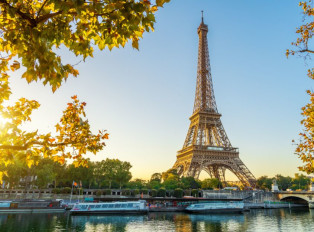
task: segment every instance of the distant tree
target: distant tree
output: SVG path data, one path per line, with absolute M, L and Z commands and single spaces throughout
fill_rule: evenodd
M 83 186 L 84 187 L 88 187 L 89 189 L 94 182 L 94 163 L 89 160 L 87 162 L 88 167 L 83 166 L 75 167 L 75 165 L 73 164 L 68 165 L 66 169 L 66 175 L 64 179 L 61 181 L 64 183 L 68 183 L 68 186 L 72 186 L 71 185 L 73 181 L 80 182 L 78 181 L 82 182 Z
M 162 176 L 162 174 L 160 173 L 156 173 L 152 174 L 150 181 L 157 181 L 161 182 Z
M 212 189 L 219 188 L 221 185 L 220 181 L 216 178 L 211 178 L 207 179 L 204 179 L 201 183 L 201 188 L 204 189 Z
M 107 158 L 106 160 L 102 161 L 102 168 L 104 180 L 106 180 L 109 184 L 109 190 L 112 186 L 113 182 L 116 182 L 121 189 L 122 185 L 127 183 L 132 177 L 130 170 L 132 166 L 129 162 L 121 161 L 117 159 L 111 159 Z
M 130 170 L 132 166 L 129 162 L 122 161 L 121 163 L 120 161 L 118 168 L 117 167 L 117 172 L 115 178 L 115 179 L 119 184 L 119 188 L 121 189 L 123 185 L 127 183 L 131 180 L 132 176 Z
M 152 189 L 154 190 L 150 191 L 150 195 L 153 197 L 157 197 L 157 190 L 156 189 Z
M 267 176 L 262 176 L 258 178 L 257 181 L 256 187 L 259 189 L 268 190 L 270 190 L 272 185 L 272 178 L 268 178 Z
M 178 174 L 176 169 L 171 169 L 167 170 L 168 171 L 162 173 L 162 179 L 163 181 L 170 180 L 174 180 L 179 181 L 180 178 Z
M 132 181 L 129 181 L 126 185 L 127 188 L 134 189 L 144 189 L 142 188 L 146 187 L 146 181 L 141 179 L 137 179 L 139 178 L 136 179 Z
M 288 176 L 286 177 L 283 176 L 279 174 L 275 176 L 276 182 L 277 180 L 278 188 L 281 190 L 285 190 L 289 188 L 292 182 L 292 178 Z
M 168 190 L 173 190 L 180 187 L 181 184 L 180 181 L 175 178 L 169 178 L 165 180 L 162 184 L 163 187 Z
M 116 174 L 117 162 L 118 164 L 119 160 L 111 159 L 107 158 L 104 162 L 103 160 L 103 172 L 104 178 L 109 184 L 109 188 L 110 190 L 112 186 L 112 182 L 116 179 L 114 179 Z
M 166 195 L 166 189 L 164 188 L 160 188 L 157 192 L 157 196 L 160 197 L 165 197 Z
M 200 182 L 199 182 L 192 177 L 182 177 L 180 181 L 181 181 L 181 185 L 182 187 L 180 188 L 187 189 L 197 189 L 201 187 L 201 186 Z
M 161 181 L 152 180 L 154 181 L 149 181 L 147 184 L 147 188 L 152 189 L 156 189 L 156 190 L 160 188 L 162 185 L 160 182 Z
M 310 183 L 310 179 L 306 176 L 305 175 L 296 173 L 292 181 L 292 184 L 291 189 L 295 190 L 298 189 L 304 189 L 304 190 L 308 189 L 308 187 Z
M 37 176 L 35 183 L 38 187 L 44 188 L 48 186 L 48 184 L 52 184 L 56 187 L 58 181 L 61 180 L 64 176 L 65 169 L 65 165 L 60 165 L 62 164 L 52 161 L 54 160 L 48 159 L 40 159 L 38 163 L 34 168 L 33 166 L 33 175 Z
M 94 179 L 98 188 L 100 188 L 104 182 L 105 176 L 105 171 L 104 169 L 106 168 L 105 163 L 105 161 L 100 161 L 98 162 L 94 162 L 93 165 L 94 169 L 93 174 Z
M 27 165 L 20 160 L 18 159 L 14 159 L 13 163 L 8 164 L 7 166 L 3 165 L 2 168 L 4 174 L 2 178 L 4 182 L 5 180 L 6 185 L 9 184 L 10 188 L 15 188 L 19 187 L 21 179 L 27 177 L 28 169 Z
M 177 198 L 182 198 L 183 196 L 183 190 L 180 188 L 176 188 L 174 191 L 173 196 Z
M 198 197 L 199 191 L 198 189 L 193 189 L 191 192 L 191 196 L 196 197 Z

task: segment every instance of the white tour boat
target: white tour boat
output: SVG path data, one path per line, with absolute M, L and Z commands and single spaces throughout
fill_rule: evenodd
M 113 202 L 91 203 L 87 203 L 89 202 L 81 203 L 76 203 L 70 211 L 70 213 L 74 215 L 83 214 L 137 214 L 141 214 L 148 213 L 148 208 L 146 202 L 147 201 L 141 200 L 137 201 L 119 202 Z
M 236 202 L 238 201 L 225 201 L 227 202 L 219 201 L 214 201 L 212 202 L 201 203 L 193 204 L 191 205 L 186 208 L 186 211 L 193 213 L 234 213 L 243 212 L 244 210 L 244 204 L 242 201 Z

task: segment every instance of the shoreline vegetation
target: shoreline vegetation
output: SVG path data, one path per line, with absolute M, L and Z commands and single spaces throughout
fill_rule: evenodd
M 28 165 L 17 159 L 13 163 L 6 166 L 1 163 L 0 169 L 4 174 L 2 178 L 1 186 L 3 190 L 14 189 L 28 190 L 31 189 L 52 189 L 53 193 L 58 194 L 62 193 L 66 194 L 70 194 L 73 186 L 73 193 L 76 194 L 83 189 L 98 189 L 98 195 L 108 195 L 112 189 L 118 189 L 126 196 L 134 196 L 142 193 L 146 195 L 150 189 L 150 195 L 157 196 L 162 196 L 167 192 L 171 192 L 170 195 L 184 195 L 184 191 L 215 190 L 222 189 L 226 187 L 233 187 L 234 189 L 245 190 L 248 189 L 239 182 L 230 182 L 222 183 L 217 179 L 213 178 L 209 178 L 202 180 L 195 179 L 192 177 L 180 177 L 174 169 L 170 169 L 164 172 L 152 174 L 150 180 L 145 180 L 137 178 L 132 178 L 132 174 L 130 170 L 133 166 L 128 162 L 117 159 L 106 159 L 101 161 L 95 162 L 88 160 L 88 167 L 81 166 L 77 167 L 73 164 L 62 164 L 55 162 L 50 159 L 41 158 L 36 166 L 28 167 Z M 257 179 L 256 189 L 270 191 L 274 179 L 276 181 L 280 190 L 307 190 L 311 181 L 307 176 L 296 173 L 294 177 L 284 176 L 278 174 L 274 177 L 262 176 Z

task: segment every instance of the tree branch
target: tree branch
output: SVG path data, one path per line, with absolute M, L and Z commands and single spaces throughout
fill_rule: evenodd
M 37 15 L 36 19 L 38 19 L 38 18 L 40 14 L 40 13 L 47 2 L 49 0 L 45 0 L 41 7 L 37 13 Z
M 44 22 L 53 17 L 59 15 L 63 13 L 63 12 L 61 9 L 60 11 L 53 13 L 47 14 L 40 17 L 37 17 L 36 22 L 37 24 L 40 23 Z M 116 9 L 115 9 L 111 11 L 106 13 L 94 13 L 94 17 L 103 16 L 111 16 L 109 15 L 118 10 Z M 66 14 L 72 15 L 76 16 L 77 14 L 77 12 L 66 12 Z
M 63 11 L 58 11 L 58 12 L 47 14 L 37 18 L 36 21 L 36 23 L 39 23 L 47 21 L 48 19 L 58 15 L 61 14 L 62 14 Z
M 4 5 L 10 8 L 11 9 L 12 9 L 23 19 L 27 20 L 32 27 L 36 27 L 37 25 L 36 21 L 34 21 L 36 20 L 30 17 L 26 14 L 22 12 L 18 9 L 12 6 L 5 0 L 0 0 L 0 4 Z
M 304 53 L 305 52 L 314 54 L 314 50 L 304 49 L 297 52 Z
M 10 145 L 1 145 L 0 148 L 0 150 L 13 150 L 20 151 L 27 150 L 27 147 L 26 146 Z
M 0 150 L 10 150 L 23 151 L 27 150 L 30 146 L 35 145 L 47 146 L 52 147 L 65 146 L 70 145 L 74 145 L 80 142 L 58 143 L 46 143 L 37 141 L 33 141 L 33 142 L 26 143 L 25 145 L 0 145 Z

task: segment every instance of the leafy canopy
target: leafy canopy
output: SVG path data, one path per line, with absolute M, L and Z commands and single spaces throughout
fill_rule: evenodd
M 22 129 L 24 123 L 31 120 L 32 111 L 39 108 L 40 104 L 36 101 L 23 98 L 11 106 L 7 106 L 7 101 L 11 94 L 9 83 L 11 73 L 20 70 L 24 79 L 29 83 L 33 81 L 41 81 L 44 85 L 48 84 L 54 93 L 70 75 L 77 77 L 79 73 L 72 64 L 64 63 L 58 52 L 61 48 L 66 49 L 75 55 L 81 57 L 84 61 L 88 57 L 92 57 L 95 48 L 103 49 L 124 46 L 130 40 L 134 48 L 138 49 L 138 42 L 144 32 L 152 31 L 155 21 L 155 12 L 169 0 L 157 0 L 153 1 L 143 0 L 38 0 L 31 1 L 24 0 L 0 0 L 0 115 L 8 120 L 6 124 L 0 126 L 0 162 L 9 164 L 17 153 L 23 153 L 28 166 L 38 163 L 38 156 L 43 156 L 62 163 L 67 159 L 74 159 L 74 166 L 87 165 L 87 161 L 83 156 L 88 152 L 96 153 L 105 147 L 104 139 L 108 139 L 108 133 L 102 129 L 95 135 L 90 129 L 90 125 L 85 114 L 86 103 L 80 102 L 76 96 L 72 96 L 72 102 L 68 104 L 59 123 L 55 125 L 56 133 L 39 134 L 37 130 L 29 132 Z
M 101 50 L 107 47 L 111 50 L 114 47 L 124 46 L 130 39 L 134 48 L 138 49 L 138 42 L 145 31 L 153 30 L 155 19 L 154 13 L 166 2 L 171 0 L 156 0 L 155 4 L 152 4 L 147 0 L 69 0 L 62 1 L 58 0 L 36 0 L 32 1 L 20 0 L 0 0 L 0 29 L 1 33 L 0 40 L 0 51 L 2 59 L 0 72 L 3 71 L 3 76 L 9 67 L 15 71 L 21 67 L 20 62 L 14 58 L 18 57 L 26 70 L 22 75 L 29 83 L 33 81 L 42 80 L 44 84 L 49 84 L 54 92 L 61 85 L 62 81 L 67 79 L 69 75 L 78 76 L 78 71 L 70 64 L 64 64 L 61 58 L 56 52 L 62 46 L 66 47 L 69 51 L 84 59 L 93 55 L 95 45 Z
M 299 158 L 303 161 L 304 165 L 298 168 L 300 171 L 304 171 L 309 174 L 314 172 L 314 158 L 313 154 L 314 150 L 314 93 L 308 89 L 307 92 L 310 97 L 310 102 L 306 106 L 302 107 L 302 112 L 303 120 L 300 122 L 303 126 L 303 132 L 299 133 L 301 137 L 299 142 L 295 151 Z M 314 4 L 313 0 L 307 0 L 309 1 L 300 2 L 299 4 L 303 11 L 304 19 L 304 24 L 297 28 L 296 32 L 299 36 L 296 41 L 291 44 L 296 47 L 296 50 L 287 50 L 286 55 L 294 55 L 298 54 L 310 59 L 314 52 L 313 43 L 312 39 L 314 34 Z M 308 70 L 308 77 L 314 80 L 314 68 L 310 67 Z

